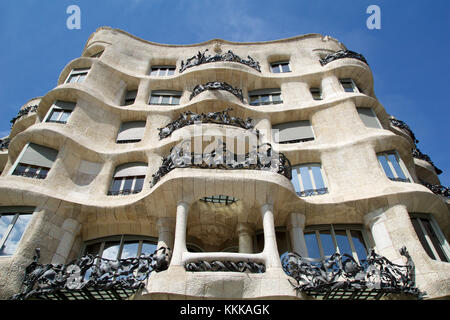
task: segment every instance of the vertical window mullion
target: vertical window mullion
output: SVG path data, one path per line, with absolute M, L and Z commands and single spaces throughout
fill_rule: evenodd
M 302 179 L 300 171 L 300 168 L 296 168 L 297 180 L 298 178 L 300 190 L 301 193 L 305 191 L 305 189 Z
M 398 153 L 396 149 L 395 151 L 395 156 L 398 162 L 400 168 L 403 172 L 404 176 L 412 182 L 412 178 L 409 174 L 409 172 L 406 167 L 404 163 Z
M 143 242 L 143 240 L 139 240 L 137 252 L 137 257 L 139 258 L 141 254 L 142 250 Z
M 382 155 L 385 157 L 385 158 L 390 169 L 394 176 L 394 178 L 398 178 L 399 177 L 397 173 L 388 156 L 389 155 L 385 153 L 385 154 Z
M 317 189 L 315 182 L 314 177 L 312 170 L 312 167 L 310 166 L 306 167 L 308 168 L 308 172 L 311 180 L 312 188 L 314 191 L 315 193 Z
M 317 243 L 319 248 L 320 256 L 323 259 L 325 257 L 323 248 L 322 243 L 320 238 L 320 234 L 318 230 L 315 230 L 315 234 Z
M 119 245 L 119 247 L 116 259 L 117 259 L 117 260 L 121 258 L 122 253 L 124 244 L 124 235 L 121 235 Z
M 336 252 L 340 254 L 340 252 L 337 242 L 336 237 L 333 226 L 334 225 L 330 225 L 331 228 L 330 228 L 332 239 L 335 249 Z
M 14 215 L 13 219 L 12 219 L 10 224 L 9 224 L 5 233 L 0 241 L 0 250 L 2 249 L 12 230 L 20 214 L 18 213 Z
M 350 229 L 346 229 L 345 231 L 346 231 L 347 238 L 350 245 L 351 251 L 352 251 L 352 255 L 355 260 L 355 261 L 359 263 L 358 255 L 357 254 L 356 250 L 354 246 L 353 240 L 352 238 Z

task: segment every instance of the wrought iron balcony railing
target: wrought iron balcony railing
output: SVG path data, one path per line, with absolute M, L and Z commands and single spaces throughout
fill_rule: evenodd
M 428 155 L 421 152 L 419 148 L 416 147 L 412 149 L 412 156 L 415 158 L 420 159 L 426 161 L 432 165 L 437 175 L 441 174 L 443 171 L 436 167 L 435 165 L 431 159 Z
M 336 253 L 323 259 L 314 259 L 302 257 L 295 253 L 287 253 L 282 256 L 282 266 L 287 275 L 291 277 L 289 281 L 298 292 L 303 292 L 316 298 L 327 299 L 378 299 L 387 294 L 408 294 L 421 299 L 426 293 L 418 290 L 415 286 L 415 266 L 407 250 L 404 246 L 399 253 L 407 258 L 407 265 L 394 264 L 386 258 L 371 251 L 367 258 L 359 263 L 350 255 Z
M 329 63 L 336 60 L 346 58 L 350 58 L 357 59 L 363 62 L 368 65 L 367 61 L 363 55 L 349 50 L 341 50 L 334 53 L 328 54 L 324 59 L 320 59 L 320 62 L 322 66 L 324 66 Z
M 32 112 L 36 112 L 38 105 L 32 105 L 20 110 L 17 115 L 17 116 L 10 120 L 11 124 L 11 125 L 15 125 L 14 124 L 19 118 Z
M 251 130 L 255 128 L 250 117 L 245 120 L 238 117 L 230 116 L 228 112 L 234 109 L 228 108 L 220 112 L 211 112 L 198 114 L 190 111 L 184 112 L 174 121 L 162 128 L 158 128 L 160 140 L 164 139 L 171 135 L 174 131 L 187 126 L 196 124 L 201 123 L 208 123 L 221 124 L 233 126 L 242 128 L 246 130 Z M 255 129 L 254 132 L 259 137 L 259 131 Z
M 235 96 L 242 102 L 244 101 L 243 98 L 242 90 L 234 88 L 230 85 L 225 82 L 217 81 L 212 81 L 214 82 L 209 82 L 205 84 L 201 84 L 196 86 L 190 96 L 190 100 L 192 99 L 199 94 L 207 90 L 224 90 L 229 92 Z
M 449 198 L 450 196 L 450 188 L 440 185 L 435 185 L 422 181 L 420 181 L 423 185 L 429 189 L 434 193 L 441 196 Z
M 411 129 L 404 121 L 396 119 L 397 118 L 390 117 L 389 119 L 392 125 L 407 132 L 412 139 L 415 144 L 420 142 L 416 138 L 413 131 Z
M 243 155 L 237 155 L 228 150 L 224 141 L 211 152 L 203 154 L 198 154 L 190 151 L 190 141 L 184 141 L 172 148 L 169 155 L 163 158 L 162 164 L 156 173 L 152 175 L 152 179 L 151 186 L 153 186 L 165 175 L 176 168 L 190 168 L 213 169 L 238 170 L 238 169 L 261 170 L 275 172 L 283 175 L 290 180 L 292 177 L 290 161 L 285 155 L 274 151 L 269 143 L 264 144 L 259 146 L 250 152 Z
M 240 272 L 261 273 L 265 273 L 265 265 L 261 263 L 258 263 L 250 261 L 241 261 L 237 262 L 229 261 L 210 261 L 212 262 L 204 261 L 198 261 L 196 262 L 191 262 L 186 264 L 184 268 L 188 271 L 199 272 L 209 271 L 224 272 Z
M 40 249 L 36 249 L 34 260 L 26 269 L 23 281 L 23 290 L 9 299 L 14 300 L 38 299 L 55 300 L 122 300 L 128 298 L 144 286 L 144 282 L 153 271 L 158 272 L 168 269 L 169 250 L 163 247 L 152 254 L 131 258 L 115 260 L 110 260 L 88 254 L 67 265 L 57 264 L 39 264 Z
M 230 50 L 228 52 L 221 54 L 217 54 L 213 56 L 205 54 L 208 50 L 207 48 L 203 53 L 199 51 L 198 54 L 186 60 L 186 62 L 182 61 L 181 66 L 179 70 L 180 73 L 184 72 L 186 69 L 203 64 L 215 62 L 220 62 L 225 61 L 230 62 L 234 62 L 246 65 L 254 69 L 259 72 L 261 72 L 260 66 L 259 62 L 255 60 L 249 55 L 247 61 L 241 58 Z
M 8 136 L 7 138 L 1 139 L 0 140 L 0 151 L 1 151 L 5 150 L 9 148 L 10 139 Z

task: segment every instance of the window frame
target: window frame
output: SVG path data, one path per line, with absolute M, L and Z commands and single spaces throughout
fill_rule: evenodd
M 296 169 L 298 170 L 297 177 L 297 181 L 299 182 L 299 186 L 300 192 L 295 191 L 298 196 L 303 197 L 323 195 L 329 193 L 329 185 L 323 169 L 321 163 L 305 163 L 291 166 L 292 170 Z M 300 171 L 300 167 L 307 167 L 309 176 L 311 183 L 312 189 L 305 189 L 302 179 Z M 312 167 L 319 167 L 321 176 L 324 186 L 323 188 L 317 189 L 316 183 L 312 169 Z M 295 177 L 292 177 L 291 182 L 295 190 L 295 186 L 293 181 Z
M 28 142 L 21 151 L 14 163 L 11 167 L 8 173 L 8 175 L 12 175 L 26 177 L 28 176 L 21 174 L 19 175 L 14 173 L 19 165 L 21 165 L 28 168 L 24 171 L 24 173 L 29 171 L 29 170 L 28 166 L 38 168 L 39 170 L 35 173 L 36 178 L 40 179 L 38 175 L 42 169 L 46 169 L 47 170 L 47 174 L 41 179 L 45 179 L 53 166 L 49 168 L 44 166 L 40 166 L 32 165 L 26 163 L 20 162 L 31 143 L 29 142 Z M 59 154 L 59 150 L 55 150 L 58 151 Z
M 447 240 L 441 230 L 438 224 L 432 215 L 428 214 L 418 213 L 410 213 L 410 217 L 413 228 L 424 250 L 430 258 L 437 261 L 449 263 L 450 261 L 450 246 Z M 447 260 L 448 261 L 443 261 L 440 256 L 436 249 L 434 244 L 430 238 L 430 236 L 423 225 L 421 219 L 427 220 L 430 224 L 433 231 L 439 243 L 442 252 Z M 427 250 L 423 247 L 423 243 L 420 237 L 422 236 L 418 234 L 416 229 L 414 226 L 413 219 L 417 220 L 419 228 L 424 238 L 424 241 L 428 246 L 435 258 L 429 256 Z
M 382 171 L 389 180 L 396 182 L 412 183 L 414 181 L 413 180 L 403 161 L 397 151 L 398 150 L 390 150 L 388 151 L 384 151 L 376 154 L 378 164 Z M 388 155 L 394 155 L 401 170 L 406 179 L 400 178 L 389 158 Z M 394 178 L 390 178 L 381 163 L 379 159 L 380 156 L 384 156 L 389 168 L 394 176 Z
M 260 106 L 273 105 L 282 104 L 283 102 L 281 89 L 265 89 L 261 90 L 257 90 L 251 91 L 248 93 L 249 99 L 249 105 L 254 106 Z M 262 97 L 268 97 L 269 102 L 262 102 Z M 257 97 L 257 99 L 258 103 L 252 102 L 252 97 Z M 279 95 L 279 100 L 273 100 L 273 96 L 276 96 L 274 95 Z
M 349 93 L 362 93 L 359 89 L 355 81 L 351 78 L 341 78 L 343 79 L 339 79 L 339 81 L 344 91 L 344 92 Z M 353 91 L 347 91 L 345 87 L 344 86 L 343 82 L 351 83 Z
M 286 73 L 292 72 L 292 71 L 289 60 L 281 60 L 283 61 L 278 61 L 270 63 L 270 69 L 271 73 L 277 74 Z M 283 71 L 283 65 L 287 65 L 289 69 L 288 71 Z M 273 71 L 278 68 L 278 72 Z
M 146 176 L 142 175 L 138 175 L 140 176 L 131 176 L 117 177 L 113 177 L 112 180 L 110 187 L 107 194 L 109 196 L 119 196 L 135 194 L 139 193 L 144 189 L 144 185 Z M 136 184 L 136 182 L 141 178 L 143 178 L 143 182 L 142 187 L 140 190 L 135 190 Z M 118 191 L 113 191 L 112 188 L 114 185 L 116 180 L 122 180 Z M 131 178 L 133 178 L 132 183 L 132 184 L 129 190 L 128 189 L 124 189 L 126 181 L 130 179 Z
M 150 236 L 132 235 L 128 235 L 122 234 L 120 235 L 116 235 L 94 239 L 89 240 L 84 242 L 83 245 L 82 250 L 80 250 L 79 259 L 86 254 L 86 248 L 91 245 L 100 244 L 99 251 L 96 256 L 101 257 L 103 260 L 108 258 L 102 258 L 105 247 L 105 243 L 110 242 L 119 241 L 119 249 L 115 260 L 111 260 L 113 261 L 124 258 L 120 258 L 122 255 L 125 242 L 130 241 L 138 241 L 138 248 L 136 257 L 139 257 L 142 253 L 142 249 L 144 242 L 150 242 L 156 245 L 155 251 L 159 240 L 155 237 Z
M 320 255 L 319 260 L 322 260 L 326 257 L 324 253 L 324 249 L 320 235 L 320 231 L 330 231 L 330 233 L 335 251 L 337 253 L 341 254 L 340 251 L 335 231 L 345 231 L 346 236 L 352 252 L 352 256 L 356 262 L 360 263 L 360 260 L 356 251 L 356 248 L 352 238 L 351 231 L 360 231 L 364 242 L 364 246 L 366 251 L 366 256 L 369 255 L 370 251 L 373 247 L 366 229 L 365 229 L 363 225 L 355 224 L 321 224 L 319 225 L 310 225 L 305 227 L 303 231 L 304 235 L 311 233 L 315 233 L 315 238 L 319 251 Z M 306 245 L 306 238 L 305 240 L 305 247 L 309 258 L 314 259 L 318 258 L 311 258 L 308 249 Z
M 88 75 L 91 68 L 89 67 L 85 68 L 78 68 L 72 69 L 67 78 L 65 82 L 66 84 L 69 83 L 79 83 L 84 82 L 84 81 Z M 72 77 L 76 77 L 76 81 L 71 81 Z M 79 78 L 83 76 L 84 76 L 80 82 Z
M 170 106 L 180 105 L 181 98 L 182 94 L 182 92 L 178 91 L 173 91 L 172 94 L 167 91 L 167 94 L 162 94 L 161 91 L 155 90 L 150 94 L 150 96 L 148 104 L 151 105 Z M 163 99 L 163 97 L 169 97 L 169 103 L 162 103 Z M 152 103 L 152 98 L 154 97 L 158 97 L 158 102 L 156 103 Z M 173 98 L 178 98 L 178 103 L 173 103 Z M 152 93 L 154 92 L 156 92 L 156 93 Z
M 310 92 L 313 99 L 313 100 L 318 101 L 319 101 L 323 100 L 323 96 L 322 91 L 320 87 L 310 87 Z M 319 97 L 317 98 L 316 99 L 315 92 L 318 92 L 319 93 Z
M 132 89 L 134 90 L 126 90 L 125 93 L 124 100 L 122 105 L 125 106 L 130 106 L 134 104 L 137 97 L 137 89 Z M 132 96 L 132 98 L 127 98 L 130 96 Z
M 32 220 L 35 208 L 33 207 L 4 207 L 0 209 L 0 218 L 4 215 L 13 216 L 13 218 L 2 237 L 0 239 L 0 257 L 11 257 L 15 255 L 16 251 L 11 254 L 2 254 L 2 251 L 18 220 L 21 215 L 29 215 L 31 216 L 24 229 L 22 234 L 20 235 L 20 239 L 18 240 L 17 245 L 18 247 L 24 236 L 26 232 L 31 221 Z
M 156 66 L 151 66 L 149 75 L 152 76 L 160 77 L 163 76 L 171 76 L 175 74 L 176 70 L 176 66 L 172 65 L 154 65 Z M 152 74 L 155 70 L 156 72 L 156 74 Z M 172 73 L 171 74 L 169 73 L 172 69 Z
M 383 127 L 373 108 L 369 107 L 356 107 L 357 112 L 360 119 L 363 124 L 366 128 L 373 129 L 383 129 Z M 362 119 L 359 110 L 361 110 L 362 109 L 370 109 L 373 116 L 375 118 L 378 125 L 376 128 L 367 126 Z
M 274 125 L 273 124 L 271 128 L 272 134 L 272 139 L 274 143 L 281 144 L 285 144 L 302 143 L 307 142 L 314 141 L 316 137 L 315 136 L 314 130 L 310 120 L 308 118 L 308 120 L 304 120 L 294 121 L 284 122 Z M 312 136 L 307 138 L 301 138 L 289 140 L 281 141 L 280 140 L 279 133 L 283 131 L 278 128 L 281 125 L 295 124 L 301 122 L 305 122 L 307 121 L 309 123 L 309 127 L 311 130 Z M 298 125 L 296 126 L 294 125 L 288 128 L 292 128 L 291 129 L 296 127 L 296 128 L 300 127 Z M 278 131 L 278 139 L 276 139 L 276 135 L 274 134 Z

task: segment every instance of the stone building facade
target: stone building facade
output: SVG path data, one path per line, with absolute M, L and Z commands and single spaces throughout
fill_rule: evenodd
M 373 75 L 365 58 L 331 37 L 314 34 L 267 42 L 235 43 L 217 39 L 194 45 L 165 45 L 145 41 L 120 30 L 101 27 L 88 40 L 82 54 L 64 67 L 53 90 L 24 104 L 13 123 L 10 135 L 1 140 L 0 163 L 0 298 L 5 299 L 24 291 L 28 298 L 67 299 L 232 299 L 407 298 L 420 291 L 425 299 L 449 298 L 450 250 L 448 242 L 450 230 L 448 189 L 439 185 L 438 168 L 418 150 L 416 137 L 405 123 L 390 116 L 375 96 Z M 332 283 L 366 283 L 358 292 L 357 286 L 327 286 L 321 291 L 311 278 L 302 280 L 302 272 L 314 270 L 315 265 L 339 258 L 354 263 Z M 370 271 L 361 268 L 374 254 L 394 272 L 401 269 L 411 276 L 388 286 L 367 285 Z M 96 272 L 85 268 L 106 263 L 101 278 L 115 281 L 116 288 L 85 281 Z M 119 258 L 135 276 L 127 285 L 117 279 L 129 279 L 129 274 L 110 263 Z M 143 267 L 136 258 L 147 255 L 154 264 Z M 89 254 L 97 260 L 79 260 Z

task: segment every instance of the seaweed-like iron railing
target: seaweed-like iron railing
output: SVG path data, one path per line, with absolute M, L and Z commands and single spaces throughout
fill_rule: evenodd
M 40 249 L 37 248 L 33 261 L 26 269 L 23 281 L 24 289 L 20 293 L 13 296 L 9 299 L 16 300 L 23 300 L 31 298 L 42 298 L 63 292 L 81 292 L 87 289 L 95 291 L 119 290 L 136 291 L 142 287 L 152 271 L 159 272 L 167 269 L 169 259 L 170 249 L 162 247 L 151 254 L 130 258 L 114 260 L 110 260 L 88 254 L 67 265 L 59 264 L 39 264 L 38 261 L 40 257 Z M 115 293 L 116 299 L 122 298 Z
M 437 175 L 441 174 L 442 172 L 442 170 L 437 167 L 436 166 L 428 155 L 421 152 L 419 148 L 418 149 L 417 146 L 412 149 L 412 156 L 415 158 L 420 159 L 426 161 L 432 165 Z
M 226 61 L 227 62 L 235 62 L 246 65 L 260 72 L 261 72 L 260 66 L 259 62 L 255 60 L 249 55 L 247 61 L 241 58 L 230 50 L 228 52 L 221 54 L 216 54 L 213 56 L 205 54 L 209 50 L 207 49 L 203 52 L 198 51 L 198 54 L 186 60 L 186 62 L 182 61 L 179 71 L 181 73 L 187 69 L 196 66 L 207 63 Z
M 246 130 L 251 130 L 255 128 L 250 117 L 245 120 L 238 117 L 230 116 L 228 112 L 233 110 L 232 108 L 228 108 L 220 112 L 211 112 L 198 114 L 190 111 L 185 112 L 181 113 L 179 117 L 174 121 L 162 128 L 158 128 L 160 140 L 164 139 L 171 135 L 174 131 L 187 126 L 202 123 L 211 123 L 228 125 L 242 128 Z M 254 133 L 259 137 L 259 131 L 254 129 Z
M 9 148 L 10 140 L 10 139 L 11 138 L 7 137 L 3 139 L 0 139 L 0 151 L 2 151 Z
M 209 153 L 199 154 L 191 152 L 190 140 L 186 140 L 173 147 L 168 155 L 163 158 L 162 164 L 156 173 L 152 175 L 152 179 L 151 186 L 153 186 L 165 175 L 176 168 L 192 168 L 237 170 L 237 169 L 260 170 L 275 172 L 284 175 L 287 179 L 292 179 L 291 164 L 289 160 L 284 154 L 274 151 L 269 143 L 261 144 L 246 154 L 238 155 L 233 153 L 227 149 L 225 142 L 220 142 L 216 148 Z
M 440 185 L 435 185 L 422 181 L 421 182 L 422 184 L 429 189 L 434 193 L 441 196 L 446 197 L 450 197 L 450 188 Z
M 407 258 L 407 265 L 398 265 L 393 263 L 386 258 L 377 254 L 372 250 L 365 260 L 362 260 L 359 264 L 351 255 L 336 253 L 323 259 L 314 259 L 302 257 L 296 253 L 287 253 L 282 256 L 282 266 L 287 275 L 291 277 L 289 280 L 297 292 L 305 292 L 308 294 L 326 294 L 335 291 L 356 291 L 375 290 L 384 294 L 394 293 L 395 294 L 410 294 L 420 299 L 427 293 L 419 291 L 415 286 L 415 266 L 405 246 L 400 249 L 400 254 Z
M 236 262 L 230 261 L 210 261 L 212 262 L 204 261 L 197 261 L 184 264 L 187 271 L 200 272 L 208 271 L 225 272 L 240 272 L 261 273 L 265 273 L 265 265 L 262 263 L 258 263 L 251 261 L 240 261 Z
M 19 118 L 32 112 L 36 112 L 38 105 L 31 105 L 33 106 L 28 106 L 20 110 L 19 111 L 16 117 L 15 117 L 11 120 L 10 121 L 11 125 L 15 125 L 14 124 Z
M 242 90 L 240 89 L 235 88 L 228 84 L 229 83 L 218 81 L 211 81 L 213 82 L 208 82 L 204 84 L 200 84 L 196 86 L 191 94 L 189 99 L 191 100 L 192 99 L 199 94 L 207 90 L 222 90 L 227 91 L 234 95 L 235 96 L 242 102 L 244 101 L 243 98 Z
M 391 116 L 389 119 L 392 125 L 400 129 L 402 129 L 406 131 L 412 139 L 415 144 L 420 142 L 416 138 L 413 131 L 411 129 L 404 121 L 397 119 Z
M 329 63 L 336 60 L 344 58 L 352 58 L 357 59 L 363 62 L 368 65 L 367 61 L 363 55 L 349 50 L 341 50 L 334 53 L 332 53 L 328 54 L 325 58 L 321 59 L 320 60 L 321 65 L 324 66 Z

